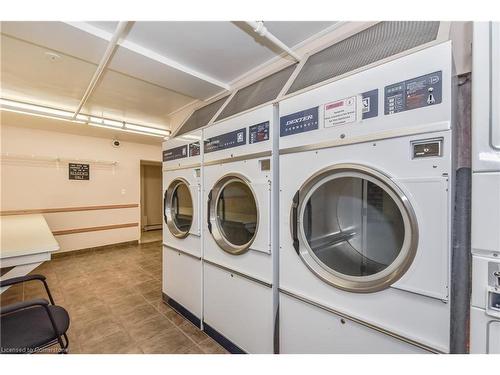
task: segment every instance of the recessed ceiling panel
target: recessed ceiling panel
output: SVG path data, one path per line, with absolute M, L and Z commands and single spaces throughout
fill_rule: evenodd
M 76 109 L 96 69 L 96 65 L 32 44 L 3 35 L 1 35 L 1 59 L 0 63 L 1 75 L 1 96 L 8 98 L 72 110 Z
M 264 44 L 255 43 L 254 37 L 231 22 L 174 22 L 138 21 L 133 25 L 126 39 L 187 66 L 202 73 L 227 83 L 276 55 Z
M 199 99 L 204 100 L 217 94 L 225 89 L 189 74 L 182 72 L 175 68 L 169 66 L 153 59 L 147 58 L 133 51 L 122 47 L 118 47 L 110 64 L 109 68 L 158 85 L 188 96 Z
M 66 24 L 62 22 L 20 22 L 16 21 L 8 22 L 1 22 L 1 33 L 10 36 L 57 51 L 91 62 L 98 64 L 107 47 L 108 42 L 102 39 Z
M 264 23 L 267 29 L 274 35 L 290 47 L 292 47 L 320 32 L 334 25 L 337 22 L 329 21 L 265 21 Z
M 97 87 L 82 111 L 82 112 L 105 117 L 110 117 L 115 119 L 146 124 L 164 126 L 168 128 L 168 114 L 177 109 L 193 101 L 193 98 L 182 95 L 144 81 L 140 80 L 112 71 L 107 71 L 103 76 Z
M 113 34 L 118 24 L 118 22 L 116 21 L 92 21 L 88 23 L 96 27 L 106 31 Z

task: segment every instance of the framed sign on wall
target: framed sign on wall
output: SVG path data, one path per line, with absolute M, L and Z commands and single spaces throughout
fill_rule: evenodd
M 69 170 L 69 179 L 72 180 L 89 180 L 90 178 L 90 171 L 89 164 L 71 163 L 68 164 Z

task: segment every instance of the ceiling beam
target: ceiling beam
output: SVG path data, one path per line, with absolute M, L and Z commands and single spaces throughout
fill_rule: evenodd
M 111 38 L 109 42 L 106 50 L 100 61 L 100 62 L 85 92 L 78 106 L 73 115 L 73 120 L 76 119 L 82 108 L 92 94 L 100 78 L 104 72 L 118 44 L 120 38 L 123 34 L 128 23 L 127 21 L 121 21 L 116 28 L 114 33 Z
M 123 39 L 118 42 L 119 47 L 124 48 L 150 59 L 191 76 L 219 87 L 225 90 L 230 90 L 230 86 L 228 84 L 182 64 L 167 57 L 159 54 L 136 43 Z M 85 32 L 104 40 L 109 41 L 111 40 L 112 34 L 85 22 L 65 22 L 66 24 Z

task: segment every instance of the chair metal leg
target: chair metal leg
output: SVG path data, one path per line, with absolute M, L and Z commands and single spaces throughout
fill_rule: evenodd
M 66 333 L 62 334 L 64 335 L 58 337 L 58 339 L 61 349 L 58 353 L 59 354 L 68 354 L 69 340 Z M 62 336 L 65 340 L 65 344 L 63 344 Z

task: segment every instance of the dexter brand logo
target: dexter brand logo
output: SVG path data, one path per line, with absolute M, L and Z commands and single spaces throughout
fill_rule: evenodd
M 302 122 L 313 119 L 313 114 L 301 117 L 294 119 L 288 120 L 286 123 L 287 126 L 290 125 L 297 123 Z

